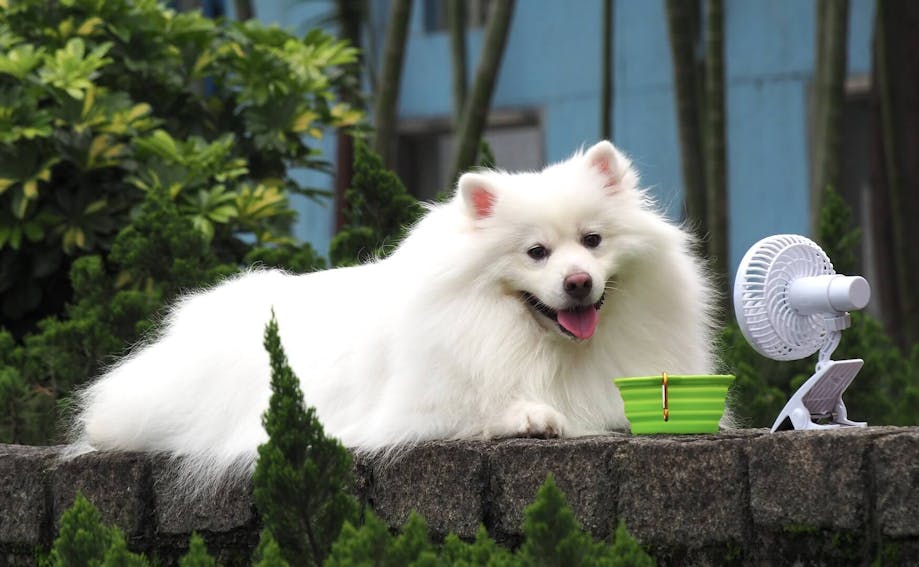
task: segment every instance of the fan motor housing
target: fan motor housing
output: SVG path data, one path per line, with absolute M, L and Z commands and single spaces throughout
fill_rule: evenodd
M 819 313 L 842 313 L 850 311 L 863 309 L 870 299 L 870 287 L 867 281 L 862 276 L 846 276 L 838 274 L 798 278 L 789 284 L 789 300 L 794 308 L 802 315 L 809 315 Z

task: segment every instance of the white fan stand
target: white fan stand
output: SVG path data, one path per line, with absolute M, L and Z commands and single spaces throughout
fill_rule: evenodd
M 744 257 L 738 270 L 734 288 L 735 313 L 740 327 L 747 340 L 761 355 L 777 360 L 798 360 L 820 351 L 814 374 L 795 392 L 778 416 L 772 428 L 773 432 L 783 429 L 821 429 L 845 426 L 865 427 L 867 423 L 850 421 L 841 396 L 864 364 L 862 359 L 834 361 L 829 358 L 839 343 L 842 331 L 851 326 L 849 311 L 865 308 L 870 298 L 870 286 L 863 277 L 837 275 L 829 259 L 816 243 L 800 235 L 777 235 L 764 239 L 753 245 Z M 827 424 L 814 423 L 825 419 Z

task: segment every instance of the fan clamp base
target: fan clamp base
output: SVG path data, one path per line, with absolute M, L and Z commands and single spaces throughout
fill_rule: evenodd
M 864 361 L 860 359 L 838 360 L 825 360 L 818 364 L 817 370 L 793 395 L 778 416 L 772 428 L 772 432 L 783 430 L 801 430 L 830 429 L 842 427 L 866 427 L 866 422 L 855 422 L 848 419 L 846 408 L 841 396 L 863 366 Z M 827 421 L 819 424 L 815 421 Z

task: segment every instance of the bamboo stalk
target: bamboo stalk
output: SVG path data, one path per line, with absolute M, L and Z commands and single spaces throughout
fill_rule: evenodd
M 451 179 L 456 180 L 460 174 L 475 163 L 480 141 L 484 131 L 493 92 L 508 36 L 515 3 L 514 0 L 492 0 L 474 83 L 465 106 L 457 137 L 456 151 L 451 170 L 452 174 Z
M 388 168 L 392 166 L 391 144 L 394 138 L 399 94 L 412 0 L 392 0 L 382 63 L 382 67 L 374 112 L 375 133 L 373 146 Z

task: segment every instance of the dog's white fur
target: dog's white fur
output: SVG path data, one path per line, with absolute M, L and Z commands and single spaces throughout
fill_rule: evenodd
M 690 252 L 690 237 L 658 214 L 626 157 L 606 141 L 538 173 L 477 172 L 464 175 L 451 202 L 433 206 L 390 257 L 366 265 L 301 275 L 270 271 L 251 271 L 211 289 L 186 296 L 171 311 L 158 338 L 132 353 L 82 392 L 75 422 L 76 447 L 164 452 L 182 458 L 187 472 L 208 482 L 232 470 L 249 471 L 266 436 L 260 422 L 270 396 L 268 357 L 261 340 L 273 307 L 290 364 L 300 379 L 306 402 L 315 407 L 327 431 L 357 450 L 374 451 L 427 440 L 532 435 L 580 436 L 627 428 L 623 405 L 612 379 L 619 376 L 709 373 L 713 370 L 710 316 L 712 296 L 704 271 Z M 525 290 L 556 310 L 572 304 L 562 287 L 566 277 L 579 271 L 597 281 L 585 301 L 595 303 L 606 293 L 595 334 L 587 340 L 574 340 L 520 297 Z M 536 261 L 526 252 L 537 243 L 552 253 Z M 603 238 L 596 248 L 585 246 L 582 237 L 590 232 Z

